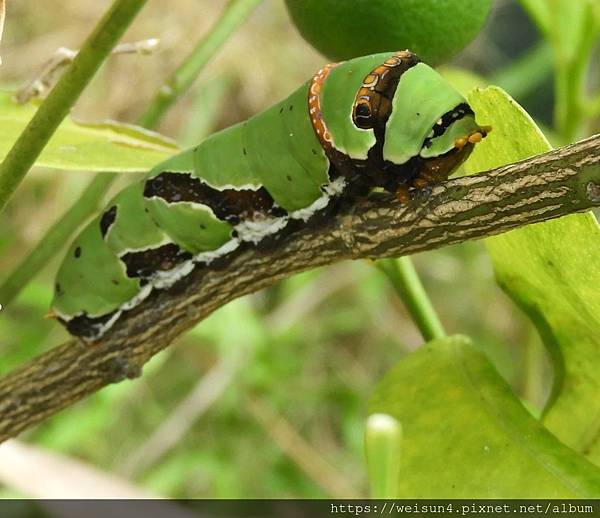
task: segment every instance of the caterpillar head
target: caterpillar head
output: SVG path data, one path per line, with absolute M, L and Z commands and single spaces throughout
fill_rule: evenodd
M 433 69 L 420 61 L 416 55 L 409 51 L 402 51 L 396 53 L 370 72 L 364 79 L 356 95 L 352 111 L 352 120 L 357 129 L 375 132 L 377 143 L 370 155 L 370 160 L 388 172 L 411 176 L 418 174 L 429 181 L 437 181 L 447 178 L 468 156 L 476 143 L 485 137 L 491 128 L 479 126 L 475 120 L 475 115 L 465 99 Z M 413 178 L 405 178 L 407 183 Z

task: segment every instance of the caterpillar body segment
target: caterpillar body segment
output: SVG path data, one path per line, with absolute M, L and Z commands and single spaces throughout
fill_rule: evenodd
M 215 134 L 206 140 L 154 167 L 145 178 L 124 189 L 108 203 L 107 208 L 84 229 L 70 248 L 57 274 L 53 311 L 70 332 L 90 342 L 99 338 L 126 312 L 144 300 L 153 290 L 166 289 L 181 281 L 196 267 L 204 267 L 237 251 L 242 245 L 259 246 L 264 240 L 292 234 L 299 226 L 319 221 L 313 216 L 336 209 L 331 200 L 346 198 L 349 202 L 378 186 L 394 193 L 402 201 L 408 200 L 408 191 L 446 178 L 469 155 L 474 146 L 490 130 L 477 125 L 474 114 L 464 98 L 433 70 L 408 51 L 368 56 L 322 67 L 313 78 L 284 100 L 252 118 Z

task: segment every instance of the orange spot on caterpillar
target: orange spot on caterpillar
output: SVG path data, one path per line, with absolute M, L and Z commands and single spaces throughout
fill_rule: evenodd
M 478 132 L 471 134 L 468 138 L 468 142 L 475 144 L 481 141 L 483 137 L 483 135 L 479 132 Z
M 454 146 L 455 148 L 460 150 L 461 149 L 466 145 L 467 141 L 467 139 L 465 138 L 459 138 L 455 140 Z
M 370 88 L 374 87 L 377 83 L 379 79 L 379 77 L 378 76 L 371 73 L 371 74 L 367 75 L 364 80 L 362 86 L 365 88 Z
M 308 100 L 309 112 L 311 116 L 311 122 L 315 133 L 323 148 L 330 149 L 332 140 L 322 116 L 320 94 L 322 90 L 322 86 L 330 71 L 336 65 L 328 64 L 317 72 L 310 83 Z

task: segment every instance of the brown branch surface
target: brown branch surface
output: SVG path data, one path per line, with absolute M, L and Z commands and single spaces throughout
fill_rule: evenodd
M 0 441 L 10 437 L 109 384 L 139 376 L 145 363 L 177 337 L 227 302 L 270 285 L 297 272 L 347 259 L 396 257 L 495 234 L 525 225 L 600 206 L 600 134 L 573 145 L 517 163 L 478 175 L 450 180 L 405 206 L 401 206 L 389 195 L 376 195 L 342 211 L 323 222 L 298 230 L 290 238 L 269 250 L 246 249 L 218 269 L 198 268 L 183 282 L 169 290 L 155 293 L 115 325 L 100 342 L 90 345 L 73 339 L 43 354 L 0 380 Z

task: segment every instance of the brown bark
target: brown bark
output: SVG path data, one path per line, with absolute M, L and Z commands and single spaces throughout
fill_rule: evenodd
M 514 164 L 474 176 L 450 180 L 403 207 L 389 195 L 376 195 L 340 212 L 326 221 L 298 230 L 287 240 L 267 251 L 246 249 L 218 269 L 197 269 L 183 282 L 169 290 L 155 293 L 115 325 L 100 342 L 91 345 L 72 340 L 45 353 L 0 380 L 0 441 L 13 436 L 108 384 L 139 376 L 143 365 L 178 336 L 227 302 L 270 285 L 297 272 L 347 259 L 395 257 L 496 234 L 521 226 L 600 206 L 600 135 L 570 146 Z

